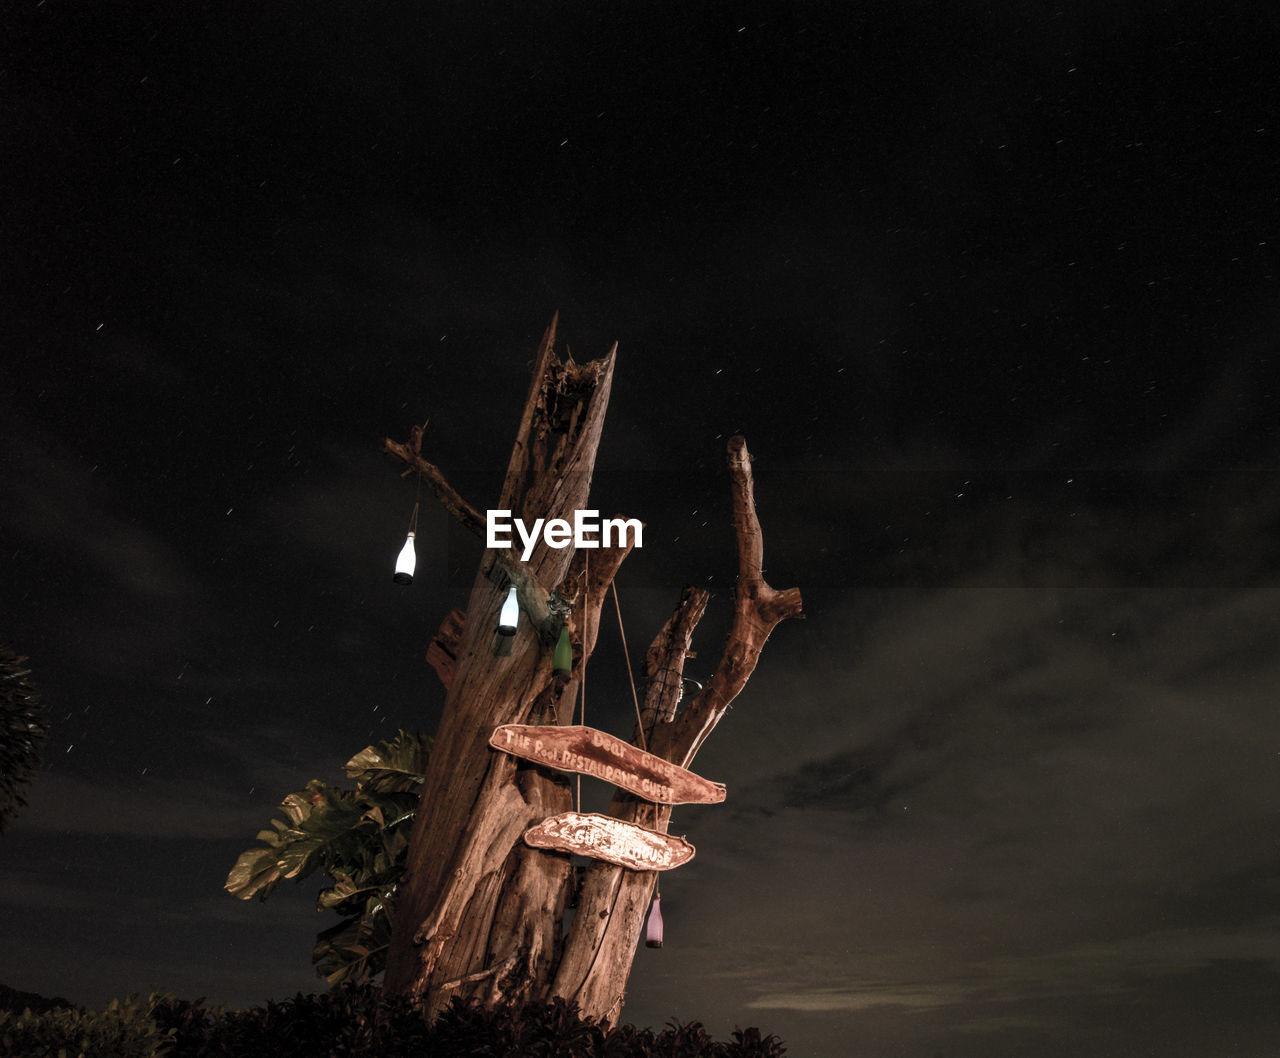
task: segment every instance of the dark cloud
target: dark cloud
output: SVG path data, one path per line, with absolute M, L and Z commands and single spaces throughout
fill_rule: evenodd
M 709 742 L 698 768 L 730 786 L 725 812 L 681 810 L 677 825 L 699 848 L 697 861 L 664 885 L 668 929 L 689 949 L 685 971 L 745 997 L 751 1009 L 826 1015 L 809 1042 L 848 1031 L 840 1017 L 881 1008 L 941 1018 L 962 1036 L 995 1046 L 1015 1027 L 1059 1033 L 1099 1002 L 1151 1006 L 1173 981 L 1234 969 L 1243 994 L 1260 1003 L 1280 967 L 1279 922 L 1272 910 L 1276 860 L 1269 840 L 1278 729 L 1269 691 L 1278 675 L 1270 649 L 1278 601 L 1273 590 L 959 589 L 882 594 L 871 623 L 855 609 L 831 615 L 817 641 L 787 644 L 790 656 L 760 672 L 725 724 L 734 730 L 731 747 Z M 738 929 L 728 932 L 712 901 L 731 892 Z M 653 1001 L 641 963 L 640 1004 Z

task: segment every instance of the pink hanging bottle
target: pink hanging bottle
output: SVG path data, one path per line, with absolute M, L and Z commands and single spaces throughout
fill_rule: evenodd
M 646 947 L 653 948 L 661 948 L 663 944 L 663 920 L 660 907 L 660 896 L 655 894 L 648 918 L 646 929 Z

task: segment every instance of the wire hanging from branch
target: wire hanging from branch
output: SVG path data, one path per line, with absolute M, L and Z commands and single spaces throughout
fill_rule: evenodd
M 586 723 L 585 712 L 587 655 L 585 648 L 585 638 L 583 644 L 583 653 L 579 676 L 580 681 L 579 714 L 579 723 L 584 727 Z M 582 809 L 582 798 L 581 794 L 582 778 L 580 773 L 576 777 L 576 798 L 575 809 L 580 813 Z M 584 581 L 589 587 L 589 551 L 584 551 Z M 585 616 L 585 607 L 586 589 L 581 593 L 583 600 L 583 611 Z
M 637 694 L 635 682 L 629 655 L 616 584 L 612 579 L 610 585 L 615 605 L 624 655 L 636 717 L 641 749 L 647 751 L 647 740 Z

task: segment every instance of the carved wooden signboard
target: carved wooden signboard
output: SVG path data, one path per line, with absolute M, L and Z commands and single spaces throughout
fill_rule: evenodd
M 606 733 L 584 726 L 503 725 L 496 728 L 490 740 L 492 746 L 510 754 L 558 769 L 600 778 L 650 801 L 667 804 L 719 803 L 726 799 L 725 785 L 708 780 Z
M 674 837 L 610 816 L 567 812 L 546 819 L 525 832 L 524 839 L 530 846 L 584 855 L 638 871 L 654 871 L 671 869 L 692 860 L 695 848 L 682 837 Z

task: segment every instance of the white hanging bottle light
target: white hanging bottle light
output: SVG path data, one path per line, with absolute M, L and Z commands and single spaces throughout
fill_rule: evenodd
M 514 636 L 517 629 L 519 610 L 516 585 L 513 583 L 510 587 L 508 594 L 501 609 L 499 620 L 498 631 L 502 636 Z
M 416 566 L 415 541 L 418 507 L 418 503 L 415 503 L 411 517 L 411 526 L 404 544 L 397 559 L 393 579 L 395 583 L 403 585 L 411 584 Z
M 405 585 L 412 584 L 413 576 L 416 565 L 416 559 L 414 543 L 415 533 L 411 530 L 407 535 L 406 541 L 397 559 L 393 578 L 395 583 Z
M 647 921 L 646 930 L 646 947 L 653 948 L 661 948 L 663 944 L 663 920 L 660 907 L 660 895 L 655 888 L 655 894 Z

